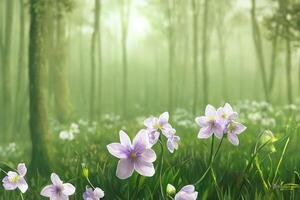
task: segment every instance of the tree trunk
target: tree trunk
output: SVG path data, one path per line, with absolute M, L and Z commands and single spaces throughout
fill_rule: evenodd
M 130 6 L 130 0 L 121 0 L 121 42 L 122 56 L 123 76 L 123 116 L 125 117 L 127 116 L 128 92 L 128 79 L 127 81 L 128 76 L 128 72 L 127 53 L 127 44 L 128 26 L 129 22 Z
M 183 59 L 182 70 L 180 75 L 182 78 L 180 89 L 180 91 L 179 89 L 181 95 L 177 95 L 180 100 L 180 106 L 189 107 L 190 102 L 185 100 L 187 95 L 186 93 L 187 77 L 188 71 L 187 67 L 189 64 L 189 54 L 190 56 L 189 47 L 189 38 L 187 37 L 184 38 Z M 197 96 L 199 95 L 197 94 L 196 94 Z M 197 85 L 198 87 L 198 82 Z M 198 59 L 197 60 L 198 62 Z M 197 90 L 198 92 L 198 89 Z
M 100 11 L 99 13 L 100 8 L 100 4 L 99 0 L 95 0 L 95 5 L 94 24 L 94 31 L 92 35 L 91 48 L 91 72 L 90 99 L 90 121 L 93 121 L 95 118 L 95 111 L 96 88 L 95 90 L 96 84 L 96 47 L 99 37 L 99 17 Z
M 168 11 L 167 9 L 168 17 L 168 24 L 169 22 L 168 31 L 168 60 L 169 58 L 168 63 L 169 78 L 168 89 L 168 100 L 169 112 L 171 112 L 172 114 L 173 108 L 173 79 L 174 55 L 174 47 L 175 49 L 174 40 L 174 36 L 173 32 L 174 24 L 172 15 L 173 5 L 173 0 L 168 0 Z
M 221 68 L 222 84 L 222 95 L 224 100 L 226 101 L 228 100 L 227 83 L 227 78 L 226 61 L 225 44 L 224 38 L 223 37 L 223 33 L 221 29 L 221 28 L 217 27 L 218 31 L 217 31 L 219 42 L 219 55 Z
M 49 174 L 49 150 L 48 146 L 49 142 L 48 125 L 47 107 L 46 98 L 46 81 L 46 61 L 45 48 L 46 44 L 44 35 L 46 27 L 45 23 L 46 14 L 48 9 L 47 6 L 47 1 L 31 0 L 30 3 L 30 10 L 31 18 L 30 23 L 29 50 L 29 71 L 30 115 L 30 120 L 29 118 L 32 146 L 32 153 L 31 168 L 34 173 L 45 174 Z
M 252 29 L 254 42 L 256 50 L 256 54 L 259 64 L 261 75 L 262 76 L 263 88 L 265 96 L 266 101 L 269 101 L 269 91 L 265 67 L 263 52 L 262 45 L 262 41 L 259 26 L 256 19 L 256 0 L 252 0 L 251 18 L 252 24 Z
M 194 83 L 193 92 L 193 114 L 195 115 L 197 110 L 198 96 L 198 9 L 198 1 L 196 0 L 192 0 L 192 4 L 193 22 L 193 72 L 194 80 L 193 78 Z
M 291 104 L 293 103 L 292 88 L 292 84 L 291 67 L 291 46 L 289 36 L 287 36 L 286 41 L 286 73 L 287 89 L 287 95 L 288 103 Z M 287 31 L 288 33 L 288 28 Z
M 225 47 L 226 48 L 224 37 L 225 33 L 224 26 L 224 12 L 220 6 L 218 6 L 218 18 L 217 31 L 217 35 L 219 43 L 219 56 L 221 69 L 222 85 L 222 95 L 224 100 L 226 101 L 228 100 L 227 81 L 226 59 Z
M 203 21 L 202 40 L 202 66 L 203 72 L 202 70 L 203 76 L 203 105 L 204 105 L 208 104 L 209 98 L 209 94 L 208 90 L 209 84 L 209 79 L 207 61 L 207 57 L 208 39 L 207 34 L 208 18 L 209 0 L 205 0 L 204 3 Z
M 298 69 L 298 84 L 299 96 L 300 94 L 300 60 L 299 58 Z
M 19 35 L 20 41 L 19 46 L 18 65 L 18 73 L 17 77 L 18 83 L 17 81 L 16 99 L 16 103 L 19 98 L 18 94 L 19 95 L 21 91 L 21 86 L 24 85 L 24 72 L 25 68 L 24 65 L 25 61 L 24 57 L 25 47 L 25 19 L 24 8 L 24 4 L 23 0 L 19 0 L 20 6 L 20 31 Z
M 293 103 L 292 86 L 292 75 L 291 66 L 292 68 L 291 48 L 290 33 L 289 26 L 287 21 L 285 21 L 284 26 L 285 35 L 286 49 L 286 77 L 287 85 L 286 83 L 287 91 L 287 99 L 289 104 Z M 289 2 L 288 0 L 284 1 L 285 0 L 279 0 L 279 7 L 280 11 L 283 13 L 283 16 L 286 16 L 287 12 L 287 7 L 289 6 Z
M 99 1 L 98 16 L 99 21 L 98 26 L 99 26 L 98 41 L 98 102 L 97 111 L 99 119 L 101 118 L 102 110 L 102 46 L 101 29 L 101 8 L 102 8 L 101 4 L 101 0 L 97 0 Z
M 10 136 L 9 132 L 10 132 L 9 128 L 12 115 L 12 98 L 11 75 L 10 61 L 11 43 L 12 39 L 11 39 L 13 27 L 14 9 L 14 2 L 16 1 L 8 0 L 10 1 L 6 1 L 6 7 L 5 9 L 6 13 L 5 17 L 4 44 L 4 48 L 2 52 L 3 53 L 2 60 L 2 90 L 3 112 L 3 128 L 4 128 L 3 132 L 7 132 L 6 136 Z
M 272 40 L 272 49 L 270 69 L 271 69 L 269 80 L 269 93 L 271 93 L 273 89 L 275 76 L 276 74 L 276 66 L 277 50 L 278 33 L 279 26 L 278 28 L 278 24 L 276 27 L 275 34 Z
M 24 110 L 23 107 L 26 106 L 24 99 L 26 95 L 25 93 L 27 89 L 27 83 L 24 76 L 25 74 L 26 69 L 25 64 L 25 35 L 26 37 L 25 28 L 25 15 L 24 10 L 25 10 L 24 6 L 24 2 L 23 0 L 19 0 L 20 8 L 20 32 L 19 36 L 20 40 L 19 46 L 18 65 L 17 83 L 15 97 L 15 103 L 14 116 L 15 126 L 13 134 L 15 134 L 22 130 L 22 120 L 24 119 L 22 115 L 18 114 L 20 110 Z
M 81 23 L 80 25 L 79 30 L 79 56 L 78 54 L 79 60 L 79 80 L 81 81 L 80 86 L 80 93 L 81 91 L 80 100 L 82 101 L 80 101 L 82 105 L 87 105 L 87 101 L 86 82 L 86 75 L 85 71 L 84 56 L 82 51 L 81 51 L 84 47 L 83 42 L 82 25 Z M 86 107 L 85 108 L 86 110 Z
M 70 118 L 72 111 L 72 106 L 70 96 L 69 85 L 67 73 L 66 54 L 67 43 L 66 32 L 66 21 L 65 12 L 63 8 L 59 13 L 57 18 L 56 31 L 56 37 L 57 41 L 56 46 L 56 63 L 52 66 L 53 70 L 53 78 L 54 90 L 55 108 L 57 117 L 60 122 L 66 122 Z M 59 2 L 58 0 L 57 5 L 59 11 Z
M 4 54 L 3 52 L 4 50 L 4 35 L 3 31 L 4 17 L 4 1 L 1 1 L 0 4 L 0 69 L 2 74 L 3 72 L 3 62 L 2 62 Z M 4 117 L 5 119 L 4 113 L 0 113 L 0 131 L 4 131 Z M 0 92 L 0 106 L 3 106 L 4 109 L 4 101 L 3 103 L 4 97 L 4 93 Z M 3 88 L 3 83 L 4 82 L 0 81 L 0 86 L 2 90 Z

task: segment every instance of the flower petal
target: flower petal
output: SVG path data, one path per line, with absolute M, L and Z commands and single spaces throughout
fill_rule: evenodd
M 131 176 L 133 172 L 134 168 L 134 163 L 129 159 L 122 159 L 120 160 L 119 160 L 116 173 L 116 176 L 121 179 L 125 179 Z
M 213 131 L 211 127 L 209 126 L 201 128 L 198 134 L 198 138 L 201 139 L 209 138 L 213 133 Z
M 216 122 L 213 127 L 213 129 L 212 127 L 215 136 L 220 139 L 223 137 L 223 133 L 224 131 L 222 125 L 220 125 L 220 124 Z
M 101 189 L 97 187 L 96 187 L 94 191 L 94 193 L 95 197 L 99 198 L 103 198 L 104 196 L 104 191 Z
M 86 190 L 83 194 L 83 199 L 86 200 L 92 200 L 95 196 L 94 192 L 92 188 L 86 188 Z
M 3 181 L 3 186 L 5 190 L 15 190 L 17 188 L 17 184 L 10 181 L 8 176 L 7 176 L 3 178 L 2 183 Z
M 225 103 L 224 107 L 223 108 L 226 114 L 227 113 L 232 113 L 233 111 L 233 110 L 230 104 L 229 103 Z
M 20 175 L 19 174 L 13 171 L 9 171 L 7 174 L 10 180 L 11 179 L 15 177 Z
M 225 112 L 223 107 L 219 107 L 216 112 L 218 117 L 221 118 L 223 118 L 223 116 Z
M 129 137 L 126 132 L 125 132 L 122 130 L 120 130 L 119 135 L 120 139 L 120 143 L 124 146 L 129 147 L 131 146 L 131 141 Z
M 196 200 L 198 195 L 198 192 L 188 193 L 181 191 L 179 192 L 175 195 L 175 196 L 174 200 Z
M 203 116 L 199 117 L 197 117 L 195 118 L 195 122 L 201 127 L 207 126 L 209 123 L 209 119 L 208 121 L 207 117 Z
M 145 129 L 143 129 L 139 131 L 133 140 L 133 145 L 134 149 L 136 149 L 140 152 L 144 150 L 145 149 L 150 148 L 150 144 L 149 140 L 148 133 Z
M 216 111 L 215 107 L 211 106 L 213 105 L 208 104 L 206 107 L 205 112 L 205 116 L 209 117 L 216 116 Z
M 75 193 L 76 188 L 71 184 L 69 183 L 64 183 L 63 185 L 63 189 L 64 188 L 62 192 L 64 193 L 62 194 L 69 196 Z
M 173 143 L 169 138 L 167 141 L 167 146 L 168 150 L 172 153 L 174 152 L 175 147 Z
M 155 171 L 154 167 L 152 163 L 147 162 L 143 161 L 145 160 L 139 159 L 134 162 L 134 168 L 140 175 L 150 177 L 154 175 Z
M 232 144 L 237 146 L 238 144 L 239 146 L 239 140 L 236 134 L 228 133 L 228 139 L 231 144 L 232 142 Z
M 26 181 L 22 176 L 18 181 L 17 184 L 17 186 L 23 194 L 24 193 L 27 191 L 28 187 L 28 185 Z
M 109 153 L 118 158 L 127 158 L 128 156 L 128 152 L 129 152 L 127 148 L 121 144 L 119 143 L 112 143 L 108 145 L 107 144 L 107 148 L 109 152 Z
M 165 113 L 162 113 L 159 117 L 158 123 L 161 125 L 163 125 L 167 123 L 168 123 L 169 117 L 169 113 L 167 112 L 163 112 Z
M 235 127 L 234 132 L 234 134 L 239 134 L 246 130 L 247 127 L 240 123 L 236 122 L 234 122 Z
M 194 185 L 187 185 L 183 187 L 182 188 L 180 191 L 185 191 L 183 192 L 191 193 L 195 191 L 195 189 Z
M 54 185 L 48 185 L 46 186 L 42 189 L 42 190 L 40 194 L 41 195 L 45 197 L 49 197 L 53 196 L 53 194 L 55 190 Z
M 17 170 L 20 176 L 25 176 L 27 172 L 27 169 L 24 163 L 19 163 L 21 164 L 18 164 Z
M 54 186 L 55 185 L 62 185 L 63 183 L 59 177 L 56 173 L 52 173 L 51 176 L 51 180 Z
M 146 149 L 141 155 L 143 160 L 147 162 L 154 162 L 156 159 L 156 154 L 154 150 L 150 149 Z
M 176 132 L 177 131 L 173 128 L 172 127 L 170 124 L 165 124 L 163 128 L 162 129 L 163 136 L 164 135 L 167 137 L 169 137 L 175 134 Z
M 228 119 L 233 120 L 237 119 L 238 117 L 238 113 L 236 112 L 232 112 L 228 117 Z
M 149 141 L 152 146 L 157 143 L 158 139 L 159 139 L 160 133 L 157 131 L 151 131 L 153 132 L 148 131 Z
M 151 116 L 145 120 L 144 121 L 144 125 L 148 128 L 153 128 L 153 122 L 154 118 L 155 117 Z
M 169 137 L 167 141 L 167 147 L 170 152 L 173 153 L 176 148 L 177 151 L 178 147 L 178 142 L 180 141 L 180 137 L 175 135 L 174 135 L 170 137 Z

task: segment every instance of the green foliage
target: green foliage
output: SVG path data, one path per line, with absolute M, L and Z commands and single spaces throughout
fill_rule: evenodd
M 240 194 L 246 199 L 264 199 L 268 198 L 279 199 L 293 197 L 295 199 L 299 198 L 299 171 L 300 161 L 299 157 L 295 152 L 299 151 L 298 144 L 300 140 L 298 132 L 299 126 L 296 119 L 300 117 L 298 111 L 291 111 L 283 118 L 275 113 L 286 112 L 289 108 L 282 107 L 270 108 L 271 105 L 256 102 L 257 108 L 251 105 L 247 107 L 247 103 L 240 103 L 240 117 L 248 127 L 247 131 L 240 135 L 241 140 L 239 147 L 234 147 L 225 139 L 218 155 L 215 159 L 214 173 L 221 195 L 225 199 L 233 199 Z M 132 199 L 160 199 L 159 174 L 159 159 L 155 162 L 156 172 L 154 176 L 150 178 L 142 177 L 135 173 L 132 177 L 126 180 L 119 180 L 115 175 L 117 160 L 108 153 L 106 145 L 117 140 L 119 129 L 126 130 L 132 137 L 144 125 L 138 124 L 147 116 L 139 116 L 134 120 L 122 120 L 118 116 L 108 115 L 96 123 L 79 120 L 80 133 L 75 134 L 74 140 L 69 141 L 59 139 L 60 130 L 69 130 L 70 124 L 59 124 L 53 121 L 51 126 L 51 130 L 54 162 L 53 171 L 60 175 L 62 179 L 70 182 L 77 187 L 76 195 L 70 199 L 80 199 L 87 183 L 87 171 L 83 174 L 83 169 L 88 171 L 88 176 L 93 185 L 101 187 L 105 192 L 105 199 Z M 210 140 L 200 140 L 196 139 L 198 129 L 191 121 L 192 125 L 182 122 L 185 117 L 189 120 L 187 114 L 182 110 L 172 117 L 172 123 L 177 130 L 177 134 L 182 138 L 178 151 L 173 154 L 165 152 L 164 157 L 165 161 L 162 180 L 165 192 L 168 183 L 174 185 L 178 192 L 183 185 L 195 183 L 206 170 L 208 163 L 209 148 Z M 268 135 L 260 134 L 263 129 L 258 122 L 246 116 L 251 114 L 250 110 L 257 112 L 266 112 L 270 109 L 274 111 L 267 116 L 275 118 L 277 128 L 272 128 L 277 141 Z M 201 183 L 195 186 L 199 194 L 198 199 L 218 199 L 212 175 L 207 175 Z M 25 199 L 31 198 L 40 199 L 39 192 L 43 186 L 49 182 L 49 177 L 41 176 L 36 179 L 29 179 L 30 190 L 25 195 Z M 18 156 L 12 160 L 9 156 L 2 159 L 12 162 L 11 166 L 15 166 L 26 154 L 28 147 L 24 147 L 17 143 L 13 154 Z M 18 192 L 8 192 L 1 189 L 0 193 L 3 198 L 17 198 Z M 275 152 L 267 151 L 269 145 L 274 145 Z M 159 146 L 155 146 L 154 150 L 159 155 Z M 257 154 L 252 153 L 254 147 Z M 242 181 L 245 185 L 240 188 Z M 253 155 L 255 159 L 251 161 Z

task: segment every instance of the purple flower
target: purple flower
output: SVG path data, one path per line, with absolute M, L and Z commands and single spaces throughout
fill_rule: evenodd
M 149 139 L 149 143 L 152 145 L 156 144 L 159 138 L 160 134 L 158 131 L 152 131 L 146 130 L 148 134 Z
M 167 147 L 170 152 L 173 153 L 176 148 L 177 151 L 178 147 L 178 142 L 180 141 L 180 137 L 175 135 L 176 131 L 176 130 L 172 128 L 171 130 L 170 128 L 167 132 L 166 130 L 166 134 L 165 134 L 167 138 Z
M 83 195 L 83 199 L 86 200 L 99 200 L 104 197 L 104 191 L 101 189 L 97 187 L 93 190 L 92 188 L 86 188 L 86 190 Z
M 187 185 L 183 187 L 175 196 L 174 200 L 196 200 L 198 195 L 198 192 L 195 191 L 195 187 L 192 185 Z
M 239 145 L 239 140 L 237 136 L 239 134 L 246 130 L 246 126 L 245 126 L 242 124 L 234 121 L 230 121 L 230 122 L 227 127 L 226 130 L 226 131 L 228 135 L 227 135 L 229 142 L 233 144 L 234 145 Z
M 132 144 L 128 135 L 123 131 L 119 132 L 120 139 L 120 143 L 112 143 L 107 146 L 108 151 L 114 156 L 120 159 L 117 167 L 116 176 L 121 179 L 125 179 L 131 176 L 134 170 L 138 172 L 141 175 L 150 177 L 154 175 L 155 171 L 152 161 L 153 163 L 156 159 L 156 154 L 151 148 L 146 130 L 140 130 L 134 138 Z
M 151 144 L 155 144 L 156 143 L 158 138 L 159 138 L 159 132 L 157 131 L 161 130 L 163 134 L 166 134 L 167 131 L 172 128 L 170 124 L 168 123 L 169 119 L 169 113 L 167 112 L 163 112 L 159 117 L 159 118 L 151 116 L 144 121 L 144 125 L 146 126 L 148 131 L 149 131 L 150 141 Z M 151 139 L 151 136 L 153 136 L 153 139 Z
M 25 193 L 27 191 L 28 187 L 28 185 L 24 177 L 25 177 L 26 173 L 27 173 L 27 169 L 24 163 L 20 163 L 17 168 L 17 172 L 11 171 L 8 172 L 6 177 L 3 178 L 2 183 L 3 181 L 3 186 L 5 189 L 6 190 L 15 190 L 17 187 L 23 193 Z
M 218 108 L 217 112 L 218 118 L 224 121 L 228 121 L 227 122 L 230 120 L 236 120 L 238 116 L 238 113 L 233 111 L 233 110 L 230 104 L 226 103 L 223 107 Z
M 172 154 L 176 148 L 177 151 L 178 147 L 178 142 L 180 141 L 180 137 L 175 135 L 171 135 L 173 136 L 168 137 L 167 144 L 168 149 Z
M 201 128 L 198 134 L 198 138 L 207 138 L 213 135 L 211 134 L 213 134 L 218 138 L 222 138 L 223 136 L 223 129 L 221 120 L 218 117 L 216 109 L 211 105 L 207 105 L 205 111 L 205 116 L 198 117 L 197 116 L 195 120 L 196 122 Z
M 52 200 L 68 200 L 70 195 L 73 195 L 75 192 L 75 188 L 72 184 L 68 183 L 63 183 L 57 174 L 53 173 L 52 172 L 51 177 L 52 185 L 48 185 L 43 188 L 41 192 L 41 195 L 45 197 L 49 197 Z

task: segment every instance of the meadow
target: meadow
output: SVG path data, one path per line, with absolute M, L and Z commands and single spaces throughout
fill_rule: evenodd
M 82 0 L 0 0 L 0 200 L 37 200 L 41 199 L 60 200 L 97 200 L 101 199 L 116 200 L 231 200 L 300 200 L 300 50 L 300 0 Z
M 300 180 L 299 173 L 300 160 L 298 155 L 299 149 L 299 122 L 300 114 L 298 105 L 281 106 L 275 107 L 265 102 L 245 101 L 236 104 L 233 108 L 239 112 L 239 120 L 248 127 L 243 133 L 239 135 L 240 143 L 237 147 L 233 145 L 224 137 L 219 151 L 212 165 L 214 176 L 209 173 L 195 186 L 198 193 L 198 199 L 299 199 L 299 187 Z M 143 122 L 148 116 L 138 116 L 134 119 L 129 121 L 111 113 L 103 115 L 103 120 L 90 122 L 84 119 L 80 119 L 69 124 L 59 124 L 56 120 L 51 121 L 51 132 L 54 147 L 52 152 L 54 159 L 53 172 L 59 174 L 62 179 L 76 186 L 76 192 L 70 199 L 81 199 L 87 185 L 91 184 L 101 188 L 105 193 L 105 199 L 162 199 L 160 188 L 160 161 L 159 157 L 161 150 L 157 144 L 154 148 L 158 159 L 154 162 L 155 172 L 154 177 L 143 177 L 136 172 L 129 178 L 123 181 L 116 177 L 117 159 L 109 154 L 106 145 L 113 142 L 118 141 L 119 130 L 123 130 L 129 134 L 132 139 L 140 129 L 145 128 Z M 162 185 L 165 199 L 171 199 L 166 192 L 167 184 L 173 185 L 177 191 L 184 185 L 195 184 L 203 175 L 209 166 L 209 159 L 212 139 L 197 139 L 199 128 L 194 121 L 194 116 L 184 109 L 177 109 L 172 117 L 170 115 L 170 122 L 176 130 L 176 134 L 181 138 L 178 149 L 174 153 L 170 153 L 164 144 L 165 150 L 163 154 L 164 164 L 162 170 Z M 11 170 L 8 166 L 14 166 L 21 161 L 27 163 L 29 147 L 20 143 L 11 143 L 6 146 L 1 146 L 1 157 L 5 163 L 1 163 L 2 169 Z M 25 199 L 41 199 L 40 192 L 43 187 L 49 183 L 50 179 L 46 177 L 38 177 L 38 179 L 27 178 L 29 190 L 23 195 Z M 5 191 L 1 189 L 1 199 L 19 199 L 19 191 Z M 221 141 L 215 138 L 214 153 Z M 72 136 L 65 137 L 61 135 L 63 131 L 68 131 Z

